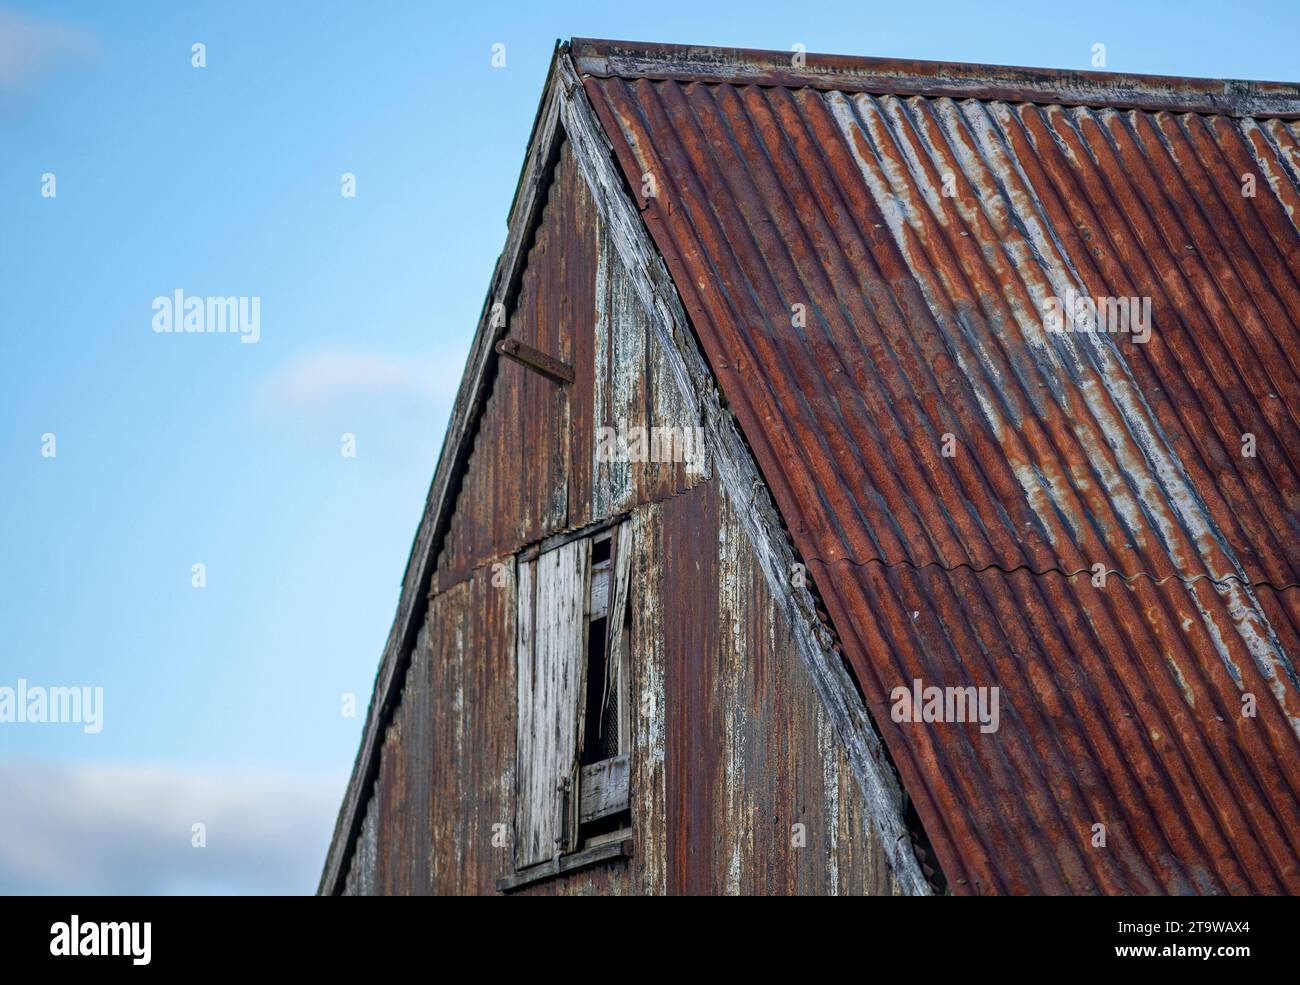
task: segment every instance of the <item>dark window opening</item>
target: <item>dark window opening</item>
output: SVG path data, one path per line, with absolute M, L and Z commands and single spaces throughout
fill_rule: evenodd
M 627 809 L 593 821 L 588 822 L 582 825 L 581 832 L 583 843 L 587 844 L 604 836 L 626 831 L 630 825 L 630 813 Z
M 588 634 L 585 714 L 581 765 L 589 765 L 619 755 L 618 688 L 607 680 L 607 619 L 603 617 L 590 621 Z

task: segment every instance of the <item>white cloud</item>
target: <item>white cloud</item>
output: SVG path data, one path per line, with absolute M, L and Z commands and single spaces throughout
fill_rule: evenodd
M 276 403 L 302 407 L 319 407 L 345 397 L 368 396 L 411 396 L 429 400 L 452 395 L 459 381 L 459 367 L 453 367 L 454 374 L 448 371 L 447 361 L 436 362 L 432 359 L 399 358 L 382 354 L 332 349 L 322 349 L 301 354 L 293 359 L 267 382 L 267 392 Z
M 135 764 L 70 765 L 28 760 L 0 762 L 0 893 L 125 894 L 163 894 L 178 893 L 299 894 L 315 892 L 346 778 L 341 775 L 258 771 L 206 770 Z M 192 847 L 192 825 L 206 824 L 207 848 Z
M 15 95 L 33 85 L 59 61 L 93 53 L 97 47 L 93 37 L 87 30 L 59 21 L 6 10 L 0 10 L 0 95 Z

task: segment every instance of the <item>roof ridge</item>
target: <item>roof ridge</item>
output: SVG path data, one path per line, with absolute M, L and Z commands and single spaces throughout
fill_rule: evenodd
M 964 63 L 782 51 L 574 38 L 568 44 L 579 75 L 603 78 L 614 77 L 813 88 L 855 92 L 961 98 L 1225 115 L 1300 119 L 1300 82 L 1218 79 Z

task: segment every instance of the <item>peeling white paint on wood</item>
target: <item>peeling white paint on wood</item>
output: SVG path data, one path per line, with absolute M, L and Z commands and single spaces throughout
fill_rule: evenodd
M 630 577 L 628 602 L 634 653 L 629 661 L 631 694 L 634 705 L 630 710 L 632 740 L 630 805 L 641 874 L 640 891 L 654 896 L 667 893 L 667 822 L 665 776 L 666 741 L 664 726 L 665 693 L 663 611 L 657 597 L 647 589 L 651 581 L 647 574 L 663 555 L 659 534 L 659 506 L 651 503 L 634 511 L 628 522 L 631 533 L 632 550 L 628 552 Z
M 723 504 L 718 525 L 717 561 L 719 638 L 722 655 L 719 668 L 724 741 L 723 760 L 724 779 L 720 815 L 730 820 L 722 827 L 721 838 L 726 867 L 722 890 L 729 895 L 741 894 L 742 858 L 754 858 L 753 825 L 745 822 L 753 817 L 752 804 L 748 803 L 745 752 L 749 734 L 749 724 L 746 719 L 754 697 L 743 692 L 748 657 L 746 620 L 742 611 L 749 580 L 742 574 L 741 535 L 728 504 Z M 778 728 L 781 723 L 769 722 L 768 727 Z
M 680 446 L 676 436 L 695 434 L 701 423 L 678 379 L 671 372 L 667 356 L 635 288 L 635 280 L 618 251 L 607 226 L 602 223 L 598 237 L 596 351 L 593 426 L 612 429 L 620 439 L 627 439 L 638 428 L 650 435 L 654 429 L 672 429 L 675 447 Z M 624 512 L 646 492 L 673 484 L 673 475 L 685 472 L 685 464 L 668 461 L 600 461 L 599 429 L 593 444 L 593 515 L 598 517 Z M 706 454 L 699 470 L 682 476 L 677 481 L 683 489 L 709 476 Z

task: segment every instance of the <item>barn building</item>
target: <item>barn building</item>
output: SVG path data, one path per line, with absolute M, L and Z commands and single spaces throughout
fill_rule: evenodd
M 418 531 L 320 887 L 323 894 L 1287 894 L 1300 892 L 1300 91 L 1294 86 L 578 40 L 557 46 L 489 291 Z

